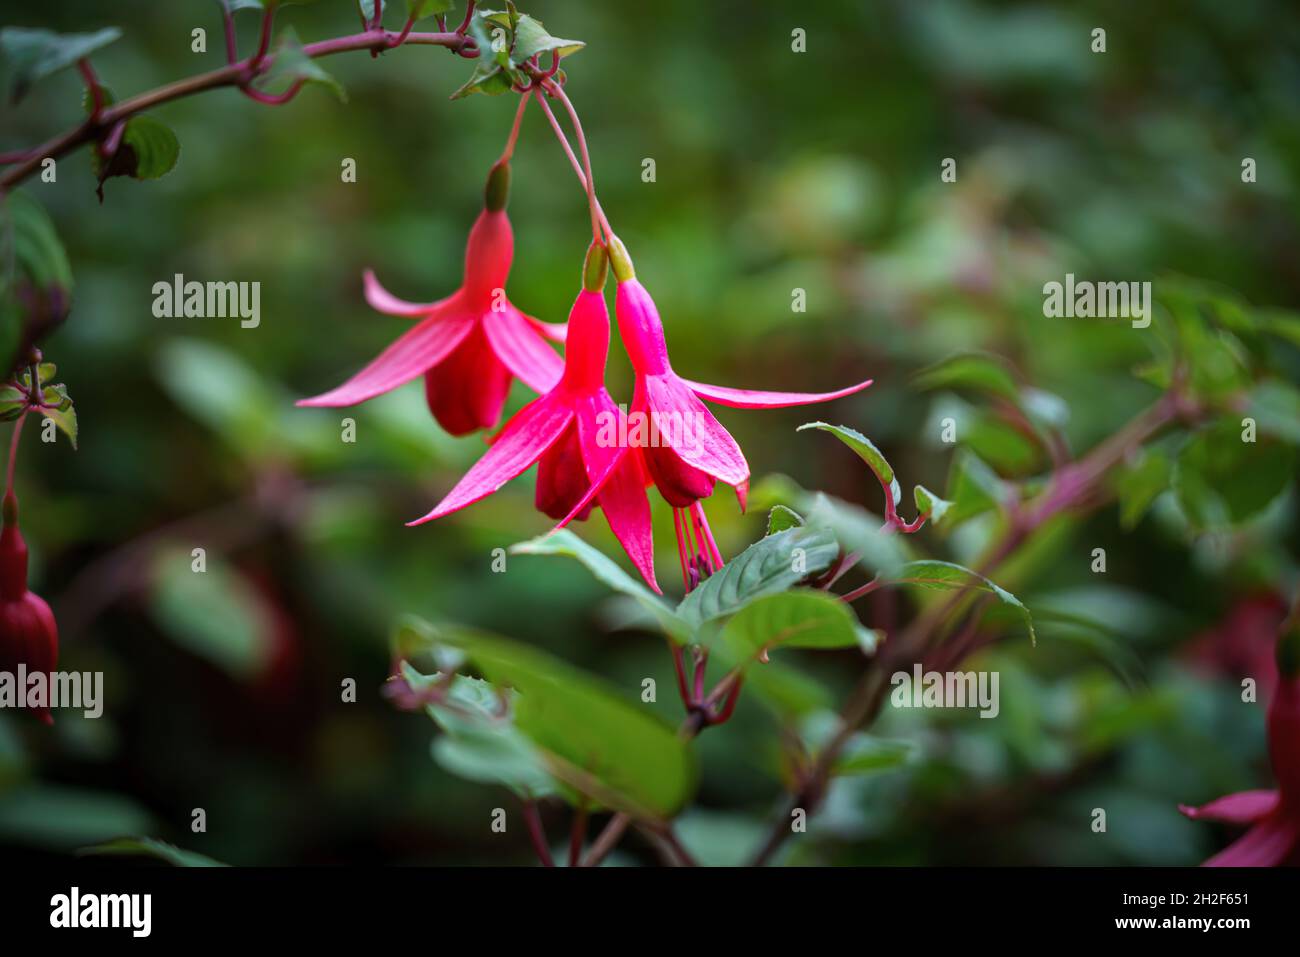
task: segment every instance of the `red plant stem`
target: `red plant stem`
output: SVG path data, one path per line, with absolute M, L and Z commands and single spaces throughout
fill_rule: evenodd
M 523 804 L 523 813 L 527 824 L 530 840 L 539 859 L 544 867 L 554 867 L 554 862 L 551 855 L 536 805 L 531 799 L 524 799 Z
M 6 496 L 13 493 L 16 462 L 22 428 L 27 413 L 25 409 L 17 419 L 11 436 L 6 481 Z
M 585 184 L 592 221 L 593 237 L 597 243 L 601 243 L 601 217 L 595 195 L 594 178 L 588 147 L 578 114 L 572 103 L 563 90 L 562 85 L 549 80 L 543 83 L 543 90 L 560 99 L 569 115 L 582 157 L 585 176 Z M 611 234 L 607 239 L 613 239 Z
M 91 118 L 95 118 L 102 112 L 104 105 L 104 94 L 93 68 L 87 59 L 83 58 L 77 61 L 77 67 L 83 78 L 86 87 L 91 96 L 92 101 Z
M 876 578 L 869 582 L 840 596 L 841 600 L 847 603 L 852 602 L 871 593 L 884 584 L 880 579 Z
M 393 42 L 389 45 L 393 47 L 402 45 L 410 34 L 416 21 L 415 16 L 409 16 L 401 32 Z
M 381 26 L 383 11 L 383 0 L 375 0 L 373 21 L 370 25 L 372 29 L 377 29 Z
M 535 95 L 571 164 L 577 177 L 585 193 L 587 187 L 587 179 L 583 172 L 582 167 L 544 96 L 541 92 L 537 91 Z M 597 198 L 596 207 L 599 218 L 607 236 L 613 236 L 613 231 Z
M 694 675 L 694 702 L 701 702 L 704 696 L 704 685 L 707 669 L 707 649 L 697 648 L 695 653 L 696 657 Z
M 520 99 L 508 139 L 498 162 L 503 163 L 507 162 L 512 158 L 517 142 L 521 126 L 521 122 L 530 97 L 524 94 Z
M 669 638 L 673 658 L 679 693 L 684 706 L 689 710 L 693 705 L 687 685 L 684 666 L 682 646 L 678 645 L 673 639 Z
M 269 94 L 248 86 L 240 88 L 241 92 L 252 100 L 262 104 L 275 106 L 287 103 L 295 97 L 305 84 L 305 80 L 296 80 L 286 91 L 279 94 Z
M 476 3 L 475 0 L 468 0 L 464 17 L 461 23 L 455 31 L 455 35 L 463 37 L 466 33 L 472 20 L 475 10 Z
M 237 40 L 233 15 L 228 5 L 224 1 L 221 3 L 227 59 L 227 63 L 232 65 L 238 60 Z
M 710 718 L 710 723 L 715 725 L 725 723 L 732 715 L 738 701 L 740 691 L 743 684 L 743 675 L 737 674 L 728 692 L 727 696 L 718 712 Z
M 586 802 L 582 800 L 576 808 L 571 830 L 568 862 L 568 866 L 573 867 L 577 866 L 580 860 L 582 848 L 586 835 L 588 819 L 588 808 Z
M 45 158 L 59 158 L 84 144 L 97 139 L 121 121 L 165 103 L 209 90 L 232 86 L 244 86 L 271 65 L 265 62 L 255 66 L 251 58 L 172 83 L 104 107 L 97 118 L 92 116 L 79 125 L 32 149 L 9 155 L 15 167 L 0 177 L 0 193 L 5 192 L 35 173 Z M 304 54 L 313 59 L 344 52 L 390 48 L 398 35 L 380 31 L 367 31 L 361 33 L 312 43 L 303 47 Z M 407 35 L 402 45 L 434 45 L 446 47 L 466 57 L 478 56 L 472 39 L 456 33 L 412 33 Z
M 263 14 L 258 47 L 249 65 L 251 70 L 256 71 L 261 64 L 269 49 L 273 23 L 277 5 L 273 4 L 267 6 Z

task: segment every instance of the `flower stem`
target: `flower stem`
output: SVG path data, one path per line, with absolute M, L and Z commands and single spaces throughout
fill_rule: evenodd
M 17 417 L 11 437 L 6 480 L 6 497 L 13 494 L 16 461 L 22 427 L 27 414 L 25 410 Z
M 515 115 L 509 136 L 498 163 L 508 162 L 512 157 L 515 150 L 521 126 L 521 122 L 530 97 L 525 95 L 520 97 L 520 101 Z
M 523 799 L 523 811 L 529 834 L 530 840 L 541 863 L 546 867 L 555 867 L 554 862 L 549 849 L 536 804 L 530 799 Z
M 585 184 L 592 221 L 593 237 L 596 242 L 601 242 L 601 213 L 595 197 L 594 175 L 587 144 L 579 116 L 571 101 L 564 92 L 562 86 L 551 79 L 543 84 L 543 89 L 560 99 L 569 115 L 582 157 L 585 176 Z
M 539 103 L 547 117 L 554 132 L 568 158 L 583 189 L 587 192 L 587 178 L 580 163 L 549 105 L 546 101 L 544 94 L 539 91 L 536 94 Z M 613 230 L 593 190 L 590 197 L 594 200 L 596 214 L 607 238 L 613 238 Z

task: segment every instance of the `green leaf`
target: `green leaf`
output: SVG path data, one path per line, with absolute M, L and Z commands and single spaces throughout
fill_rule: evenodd
M 807 429 L 818 429 L 833 434 L 852 450 L 868 465 L 883 487 L 888 488 L 894 504 L 901 502 L 901 489 L 891 466 L 875 445 L 859 432 L 844 426 L 834 426 L 819 421 L 804 424 L 798 427 L 797 431 L 803 431 Z
M 1300 444 L 1300 389 L 1282 380 L 1268 379 L 1257 384 L 1248 395 L 1245 415 L 1255 419 L 1260 432 L 1280 438 L 1293 444 Z
M 480 51 L 469 79 L 451 95 L 451 99 L 459 99 L 474 93 L 497 95 L 509 92 L 513 85 L 522 78 L 516 71 L 510 55 L 510 44 L 509 39 L 496 32 L 508 30 L 508 15 L 494 13 L 490 11 L 477 11 L 471 23 L 469 32 Z M 498 17 L 506 17 L 505 24 L 493 19 Z
M 34 83 L 73 64 L 120 38 L 121 30 L 115 27 L 106 28 L 93 33 L 61 34 L 47 30 L 10 27 L 0 30 L 0 53 L 6 65 L 9 78 L 11 102 L 16 103 L 24 97 Z
M 949 528 L 989 511 L 1001 508 L 1007 496 L 1007 486 L 979 456 L 967 449 L 959 449 L 954 456 L 948 480 L 947 497 L 952 503 L 947 515 Z
M 797 499 L 806 517 L 807 528 L 828 528 L 846 552 L 855 552 L 860 556 L 859 564 L 874 574 L 890 576 L 911 556 L 911 546 L 907 536 L 895 534 L 892 529 L 884 529 L 880 518 L 861 507 L 819 492 Z
M 650 612 L 665 632 L 680 642 L 689 641 L 693 634 L 691 627 L 663 600 L 639 581 L 633 578 L 606 555 L 588 544 L 567 528 L 557 532 L 513 545 L 509 550 L 510 554 L 529 555 L 561 555 L 577 559 L 603 584 L 618 592 L 631 597 Z
M 861 776 L 894 769 L 909 764 L 918 750 L 910 742 L 879 739 L 863 733 L 856 733 L 850 737 L 832 768 L 832 774 L 836 776 Z
M 295 31 L 287 26 L 282 33 L 274 51 L 270 69 L 256 83 L 258 89 L 270 93 L 282 93 L 299 81 L 319 84 L 331 90 L 341 102 L 347 102 L 346 92 L 336 79 L 305 53 Z
M 736 612 L 750 601 L 786 590 L 799 582 L 826 571 L 838 556 L 839 546 L 830 530 L 799 527 L 769 535 L 750 546 L 685 596 L 676 613 L 695 629 L 707 621 Z
M 0 378 L 11 370 L 29 345 L 54 328 L 66 318 L 71 306 L 72 274 L 66 254 L 49 217 L 39 202 L 23 191 L 16 191 L 0 201 L 0 356 Z
M 914 489 L 914 500 L 919 514 L 928 515 L 928 521 L 932 524 L 938 523 L 950 509 L 953 503 L 936 495 L 921 485 L 917 485 Z
M 1120 524 L 1126 531 L 1136 527 L 1155 499 L 1170 486 L 1172 467 L 1167 457 L 1159 451 L 1146 450 L 1138 462 L 1124 470 L 1116 479 L 1116 487 L 1120 512 Z
M 984 353 L 968 353 L 953 356 L 918 372 L 913 380 L 914 386 L 923 391 L 945 388 L 965 388 L 998 396 L 1019 404 L 1020 391 L 1009 363 L 1000 357 Z
M 264 671 L 273 648 L 274 618 L 261 595 L 249 582 L 214 554 L 206 554 L 204 572 L 193 571 L 191 553 L 175 550 L 159 554 L 154 569 L 150 601 L 152 614 L 164 632 L 182 647 L 217 666 L 235 678 L 248 681 Z
M 1032 641 L 1036 644 L 1036 636 L 1031 615 L 1022 602 L 1012 594 L 971 569 L 954 563 L 936 560 L 923 560 L 905 563 L 899 576 L 893 583 L 898 584 L 912 584 L 923 588 L 943 590 L 960 589 L 977 589 L 994 595 L 1003 603 L 1014 608 L 1023 618 Z
M 430 704 L 426 710 L 445 734 L 435 739 L 431 749 L 434 759 L 448 772 L 467 780 L 504 786 L 524 798 L 540 798 L 559 793 L 557 783 L 546 770 L 543 756 L 516 726 L 511 708 L 501 706 L 513 702 L 516 693 L 508 689 L 499 689 L 481 679 L 452 674 L 443 702 Z M 402 634 L 405 628 L 419 632 L 418 642 L 425 644 L 437 640 L 436 631 L 419 619 L 407 619 L 400 623 L 396 642 L 399 647 L 414 643 Z M 407 662 L 402 662 L 402 677 L 413 690 L 420 691 L 446 680 L 442 673 L 423 676 Z
M 44 409 L 40 411 L 44 418 L 54 422 L 56 428 L 67 436 L 74 450 L 77 446 L 78 430 L 77 419 L 75 410 L 69 402 L 67 408 L 49 409 Z M 47 394 L 52 390 L 46 390 Z
M 777 504 L 770 510 L 766 534 L 771 535 L 787 529 L 804 525 L 804 520 L 797 512 L 785 506 Z
M 671 817 L 687 803 L 695 786 L 695 769 L 689 749 L 673 728 L 652 712 L 623 698 L 599 679 L 524 644 L 463 629 L 434 629 L 436 643 L 462 651 L 492 684 L 518 693 L 510 701 L 516 726 L 541 753 L 548 772 L 574 790 L 606 806 L 640 817 L 662 819 Z
M 445 13 L 451 10 L 454 6 L 454 0 L 406 0 L 406 8 L 408 17 L 417 21 L 433 15 Z
M 131 149 L 135 156 L 135 170 L 131 175 L 140 180 L 160 178 L 174 168 L 178 160 L 180 148 L 177 138 L 173 131 L 164 124 L 148 116 L 134 116 L 128 123 L 123 138 L 123 146 Z
M 149 831 L 156 826 L 148 811 L 129 798 L 110 792 L 77 789 L 53 785 L 34 784 L 0 793 L 0 838 L 8 844 L 52 848 L 71 851 L 88 844 L 110 840 L 125 834 Z
M 797 589 L 756 600 L 745 606 L 728 621 L 721 634 L 722 643 L 731 659 L 745 667 L 757 660 L 765 660 L 769 651 L 778 648 L 840 649 L 858 646 L 857 620 L 843 601 L 827 592 L 813 589 Z
M 1257 442 L 1242 441 L 1243 429 L 1238 418 L 1224 418 L 1211 427 L 1196 434 L 1180 450 L 1174 472 L 1173 485 L 1182 509 L 1196 528 L 1210 528 L 1239 524 L 1257 516 L 1290 486 L 1295 473 L 1296 449 L 1280 441 L 1257 436 Z
M 526 14 L 519 17 L 514 26 L 515 40 L 512 52 L 512 58 L 515 63 L 522 63 L 537 55 L 555 52 L 562 58 L 581 50 L 586 44 L 582 41 L 561 39 L 550 35 L 544 28 L 541 22 Z
M 181 849 L 173 845 L 154 838 L 143 838 L 127 837 L 109 841 L 78 850 L 78 856 L 139 856 L 150 857 L 164 861 L 178 867 L 224 867 L 228 866 L 204 855 L 191 851 Z
M 11 421 L 17 419 L 27 408 L 29 404 L 29 395 L 26 391 L 11 383 L 0 386 L 0 421 Z

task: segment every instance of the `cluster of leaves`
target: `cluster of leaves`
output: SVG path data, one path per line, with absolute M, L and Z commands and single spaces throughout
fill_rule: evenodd
M 73 402 L 64 383 L 53 383 L 57 370 L 55 364 L 42 362 L 30 366 L 10 381 L 0 385 L 0 421 L 12 421 L 29 411 L 36 411 L 45 418 L 54 422 L 57 428 L 66 434 L 75 449 L 77 441 L 77 420 Z
M 537 68 L 539 57 L 550 53 L 557 61 L 582 49 L 585 44 L 581 41 L 557 38 L 549 34 L 539 20 L 527 14 L 520 14 L 511 2 L 505 11 L 477 9 L 468 29 L 480 52 L 470 78 L 451 97 L 458 98 L 474 93 L 496 95 L 508 92 L 515 86 L 527 86 L 530 81 L 528 70 Z

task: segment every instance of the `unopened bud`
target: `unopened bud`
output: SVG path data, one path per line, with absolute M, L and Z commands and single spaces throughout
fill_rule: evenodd
M 635 278 L 635 271 L 630 257 L 625 246 L 617 236 L 611 236 L 609 244 L 609 256 L 618 282 L 625 282 Z
M 503 210 L 508 203 L 510 184 L 510 167 L 508 161 L 501 161 L 493 166 L 488 177 L 485 190 L 485 205 L 488 210 L 494 212 Z
M 588 291 L 595 292 L 601 292 L 605 285 L 608 273 L 609 259 L 606 248 L 603 244 L 593 241 L 587 252 L 584 263 L 583 280 L 583 288 Z

